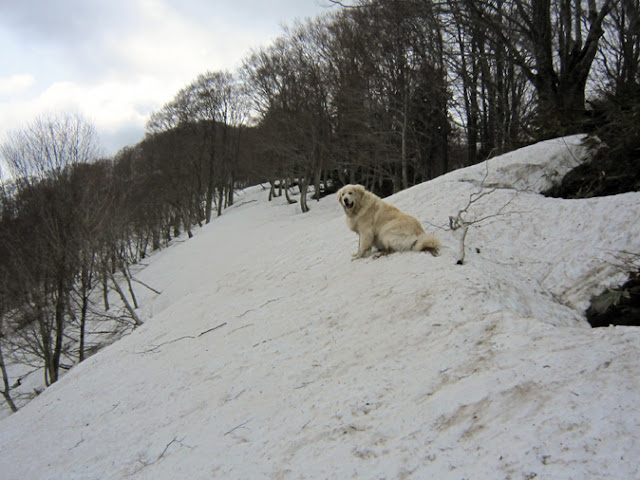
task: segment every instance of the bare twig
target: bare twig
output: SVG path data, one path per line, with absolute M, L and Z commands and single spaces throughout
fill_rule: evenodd
M 237 318 L 240 318 L 253 311 L 254 311 L 258 310 L 267 305 L 270 303 L 280 300 L 279 296 L 278 298 L 273 299 L 269 300 L 258 307 L 247 310 L 243 313 L 237 316 Z
M 355 9 L 364 8 L 364 5 L 352 5 L 346 4 L 342 1 L 338 0 L 329 0 L 329 2 L 333 5 L 337 5 L 347 9 Z
M 204 331 L 197 335 L 199 336 L 196 337 L 200 337 L 204 335 L 220 328 L 226 325 L 228 323 L 226 322 L 209 329 Z
M 224 432 L 224 436 L 226 436 L 237 430 L 241 428 L 244 428 L 249 422 L 253 420 L 253 418 L 250 419 L 244 422 L 233 428 L 225 433 Z
M 133 319 L 136 327 L 142 325 L 143 321 L 139 317 L 135 311 L 133 307 L 129 302 L 110 269 L 107 269 L 108 275 L 121 299 L 126 309 L 129 313 Z
M 155 293 L 159 295 L 163 292 L 161 292 L 159 291 L 150 286 L 143 282 L 139 280 L 134 277 L 131 277 L 133 281 L 134 281 L 145 287 Z
M 147 467 L 155 464 L 161 460 L 167 452 L 171 445 L 176 443 L 183 447 L 192 448 L 192 447 L 183 443 L 183 442 L 186 437 L 181 438 L 183 439 L 178 439 L 178 437 L 174 437 L 172 441 L 167 444 L 163 450 L 154 461 L 146 461 L 139 457 L 137 460 L 141 465 L 141 466 L 127 476 L 131 477 L 135 475 Z
M 227 321 L 221 324 L 200 333 L 196 336 L 189 335 L 180 337 L 157 345 L 149 349 L 142 352 L 137 352 L 142 354 L 155 352 L 164 346 L 181 341 L 187 339 L 196 339 L 206 334 L 216 330 L 226 325 Z
M 495 192 L 497 188 L 485 189 L 485 183 L 489 174 L 489 169 L 488 162 L 485 162 L 485 173 L 479 187 L 479 190 L 470 194 L 469 199 L 465 207 L 458 211 L 457 215 L 449 217 L 449 228 L 453 231 L 461 229 L 460 244 L 460 255 L 457 264 L 464 265 L 466 254 L 466 248 L 465 244 L 468 231 L 471 226 L 476 225 L 486 220 L 500 216 L 510 214 L 515 212 L 504 213 L 504 211 L 513 201 L 517 197 L 517 192 L 512 198 L 499 208 L 496 213 L 489 214 L 480 218 L 476 218 L 469 220 L 465 217 L 470 211 L 471 207 L 477 202 L 483 198 Z
M 79 445 L 85 441 L 84 437 L 82 433 L 81 431 L 81 433 L 80 440 L 72 447 L 67 450 L 70 451 L 74 449 L 79 446 Z
M 296 390 L 304 388 L 309 385 L 315 382 L 311 381 L 305 381 L 307 382 L 303 382 L 298 386 L 292 388 L 295 390 Z
M 255 325 L 253 324 L 247 324 L 236 328 L 228 333 L 227 336 L 228 336 L 235 332 L 239 330 L 253 326 Z
M 177 443 L 181 446 L 189 448 L 192 448 L 186 445 L 182 444 L 183 440 L 187 437 L 183 437 L 183 438 L 179 440 L 177 439 L 179 438 L 175 437 L 172 441 L 168 443 L 157 459 L 156 462 L 163 458 L 165 454 L 169 448 L 172 444 Z

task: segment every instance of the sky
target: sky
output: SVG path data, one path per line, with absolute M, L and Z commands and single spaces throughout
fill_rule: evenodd
M 3 53 L 0 63 L 0 142 L 5 141 L 7 132 L 21 130 L 37 117 L 61 113 L 79 114 L 96 126 L 105 155 L 112 155 L 125 146 L 134 144 L 142 139 L 148 116 L 173 98 L 178 91 L 205 71 L 235 70 L 251 49 L 269 45 L 282 31 L 283 26 L 292 25 L 296 19 L 316 16 L 333 8 L 328 0 L 76 0 L 26 0 L 22 2 L 0 0 L 0 49 Z

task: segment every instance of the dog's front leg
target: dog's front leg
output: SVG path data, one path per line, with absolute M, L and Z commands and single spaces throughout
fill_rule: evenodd
M 359 234 L 359 247 L 354 259 L 362 258 L 366 256 L 370 251 L 373 245 L 374 237 L 373 232 L 363 232 Z

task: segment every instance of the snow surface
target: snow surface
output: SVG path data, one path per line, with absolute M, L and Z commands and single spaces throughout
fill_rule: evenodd
M 439 257 L 411 252 L 351 262 L 358 243 L 333 195 L 313 204 L 306 215 L 280 198 L 269 203 L 261 187 L 249 188 L 228 211 L 192 239 L 157 253 L 138 277 L 163 293 L 153 298 L 148 290 L 140 292 L 146 324 L 76 367 L 29 404 L 0 423 L 0 476 L 4 479 L 341 479 L 345 478 L 414 479 L 640 479 L 640 330 L 632 327 L 590 328 L 582 315 L 591 295 L 625 278 L 616 256 L 622 251 L 640 252 L 640 193 L 584 200 L 550 199 L 537 194 L 586 156 L 577 136 L 538 144 L 411 188 L 386 200 L 420 219 L 426 230 L 439 236 L 445 248 Z M 449 216 L 460 216 L 470 224 L 465 240 L 465 263 L 459 266 L 462 229 L 449 230 Z

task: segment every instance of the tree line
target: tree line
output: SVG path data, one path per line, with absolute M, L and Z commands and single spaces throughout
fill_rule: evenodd
M 310 209 L 308 197 L 318 198 L 345 183 L 360 183 L 383 196 L 537 140 L 578 132 L 607 132 L 609 142 L 620 136 L 634 149 L 639 136 L 633 112 L 638 112 L 640 48 L 640 0 L 359 0 L 353 3 L 330 1 L 338 6 L 323 15 L 288 26 L 272 43 L 249 52 L 237 72 L 203 72 L 149 118 L 145 139 L 107 159 L 100 156 L 98 139 L 91 124 L 77 115 L 57 115 L 36 119 L 30 126 L 7 137 L 0 150 L 14 181 L 2 183 L 0 194 L 0 362 L 5 400 L 15 409 L 3 356 L 43 368 L 46 386 L 58 380 L 62 370 L 82 360 L 94 350 L 86 341 L 88 326 L 107 320 L 112 329 L 134 328 L 142 322 L 137 313 L 136 288 L 153 288 L 137 283 L 131 267 L 178 235 L 210 221 L 233 203 L 236 189 L 259 182 L 269 185 L 269 199 L 284 193 L 289 202 L 298 202 L 303 213 Z

